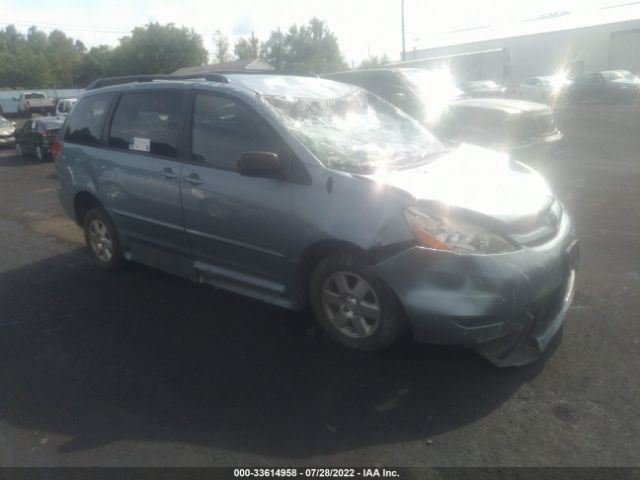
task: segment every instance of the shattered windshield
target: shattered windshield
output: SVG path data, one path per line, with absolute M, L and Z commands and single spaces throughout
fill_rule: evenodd
M 293 134 L 327 167 L 354 173 L 371 173 L 382 168 L 401 168 L 426 162 L 438 154 L 444 148 L 434 135 L 391 105 L 360 88 L 340 97 L 315 99 L 283 96 L 263 96 L 264 100 Z

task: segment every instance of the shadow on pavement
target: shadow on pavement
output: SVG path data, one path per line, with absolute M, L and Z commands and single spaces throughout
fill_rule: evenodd
M 497 369 L 475 354 L 462 348 L 436 348 L 406 343 L 381 354 L 361 354 L 334 345 L 317 330 L 308 312 L 294 313 L 139 267 L 115 274 L 100 272 L 81 249 L 0 275 L 0 419 L 31 429 L 60 433 L 74 437 L 60 449 L 70 453 L 125 439 L 184 442 L 285 457 L 299 457 L 424 438 L 464 426 L 494 411 L 542 368 L 543 362 L 521 369 Z
M 38 160 L 35 156 L 27 155 L 28 156 L 19 157 L 13 153 L 8 153 L 5 155 L 1 155 L 2 153 L 6 153 L 0 150 L 0 168 L 1 167 L 31 166 L 51 163 L 53 160 L 46 160 L 42 161 Z

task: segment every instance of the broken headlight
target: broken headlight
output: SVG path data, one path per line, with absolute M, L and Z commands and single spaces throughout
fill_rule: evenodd
M 413 208 L 408 208 L 405 213 L 409 225 L 417 240 L 426 247 L 463 254 L 494 254 L 510 252 L 517 249 L 511 243 L 501 236 L 490 232 L 479 226 L 464 220 L 448 218 L 439 218 Z

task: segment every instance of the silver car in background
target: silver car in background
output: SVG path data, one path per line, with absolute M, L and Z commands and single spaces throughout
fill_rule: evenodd
M 9 120 L 2 116 L 0 116 L 0 146 L 13 146 L 15 143 L 15 133 L 16 127 L 15 123 Z

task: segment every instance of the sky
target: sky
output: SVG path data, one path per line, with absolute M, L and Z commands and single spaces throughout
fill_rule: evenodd
M 285 30 L 292 24 L 303 24 L 314 16 L 326 21 L 330 29 L 337 35 L 341 49 L 348 63 L 357 65 L 360 61 L 371 56 L 387 54 L 391 59 L 399 59 L 401 48 L 401 28 L 400 0 L 125 0 L 0 0 L 0 28 L 12 23 L 23 32 L 32 24 L 47 32 L 57 27 L 70 36 L 81 40 L 88 47 L 104 44 L 116 46 L 119 38 L 128 34 L 133 27 L 155 21 L 193 28 L 202 35 L 207 50 L 213 51 L 212 35 L 218 29 L 229 36 L 231 40 L 253 32 L 261 39 L 266 39 L 271 31 L 278 28 Z M 486 25 L 478 35 L 497 36 L 531 27 L 532 23 L 522 21 L 552 12 L 571 12 L 561 20 L 567 25 L 581 22 L 599 23 L 613 14 L 640 18 L 640 1 L 628 7 L 611 9 L 603 7 L 628 3 L 632 0 L 405 0 L 405 38 L 407 51 L 447 43 L 461 34 L 457 31 Z

